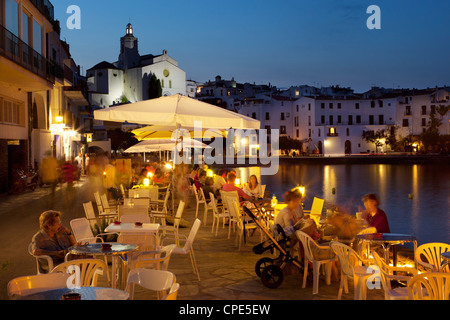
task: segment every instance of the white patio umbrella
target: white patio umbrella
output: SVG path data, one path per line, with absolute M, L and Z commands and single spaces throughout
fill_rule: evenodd
M 132 131 L 136 139 L 140 141 L 145 140 L 168 139 L 172 139 L 173 133 L 176 128 L 172 126 L 151 126 L 146 126 Z M 197 128 L 186 128 L 186 127 L 182 129 L 189 131 L 190 138 L 197 139 L 202 139 L 204 136 L 204 134 L 207 129 L 195 130 Z M 222 136 L 226 137 L 226 131 L 218 129 L 208 129 L 209 133 L 211 133 L 215 136 Z
M 124 151 L 126 153 L 154 152 L 155 151 L 170 151 L 174 149 L 177 144 L 177 142 L 170 139 L 160 139 L 156 140 L 147 140 L 140 142 Z M 205 149 L 206 148 L 210 148 L 209 146 L 199 141 L 191 139 L 184 139 L 182 144 L 179 144 L 184 147 L 199 148 Z
M 174 129 L 181 128 L 195 128 L 196 122 L 200 121 L 203 128 L 210 129 L 221 129 L 226 130 L 230 128 L 237 129 L 260 129 L 260 121 L 201 101 L 178 94 L 176 95 L 143 101 L 94 111 L 94 118 L 98 120 L 118 122 L 124 122 L 174 127 Z

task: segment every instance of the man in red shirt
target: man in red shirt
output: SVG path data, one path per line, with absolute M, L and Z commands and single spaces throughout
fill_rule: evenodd
M 363 204 L 364 202 L 365 211 L 362 213 L 365 214 L 365 218 L 371 227 L 375 227 L 378 233 L 390 233 L 389 225 L 386 213 L 382 210 L 378 208 L 379 203 L 378 199 L 375 194 L 366 194 L 362 199 Z
M 236 176 L 234 172 L 229 172 L 227 176 L 227 183 L 224 184 L 222 190 L 225 191 L 237 191 L 240 199 L 240 201 L 251 199 L 252 197 L 246 193 L 240 188 L 235 185 Z

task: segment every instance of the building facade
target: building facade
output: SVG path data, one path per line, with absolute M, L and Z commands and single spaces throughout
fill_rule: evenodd
M 60 30 L 59 23 L 54 17 L 53 6 L 49 1 L 11 0 L 0 0 L 0 182 L 0 192 L 5 192 L 11 184 L 15 170 L 35 168 L 47 153 L 51 153 L 60 159 L 72 159 L 80 149 L 82 145 L 81 135 L 77 132 L 81 112 L 89 107 L 85 82 L 79 75 L 79 70 L 71 56 L 68 44 L 60 40 Z
M 178 62 L 168 55 L 167 50 L 163 50 L 162 54 L 158 55 L 140 55 L 138 45 L 138 39 L 134 36 L 132 24 L 127 24 L 126 33 L 121 39 L 121 47 L 118 61 L 111 63 L 104 61 L 87 70 L 87 78 L 91 103 L 94 105 L 104 108 L 126 102 L 136 102 L 149 99 L 149 85 L 152 74 L 160 80 L 162 89 L 162 95 L 167 96 L 178 94 L 186 95 L 186 73 L 178 66 Z

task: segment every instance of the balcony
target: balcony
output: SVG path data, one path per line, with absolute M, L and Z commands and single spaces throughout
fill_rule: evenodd
M 50 1 L 48 0 L 29 0 L 50 22 L 53 22 L 54 20 L 54 7 Z
M 55 83 L 55 65 L 37 52 L 4 27 L 5 26 L 0 25 L 0 55 L 10 60 L 36 75 L 52 83 Z

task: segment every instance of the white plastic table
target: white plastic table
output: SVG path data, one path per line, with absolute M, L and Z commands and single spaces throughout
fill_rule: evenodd
M 81 300 L 129 300 L 129 294 L 125 291 L 117 289 L 110 288 L 94 287 L 82 287 L 80 288 L 72 288 L 74 289 L 64 288 L 51 290 L 40 292 L 35 293 L 27 296 L 19 296 L 14 298 L 14 300 L 62 300 L 62 295 L 70 293 L 79 293 L 81 296 Z

